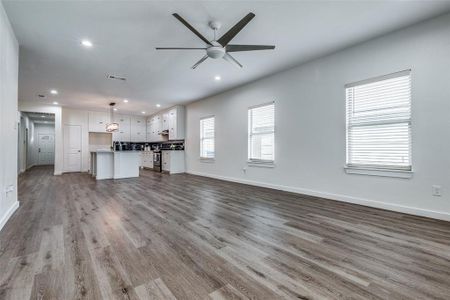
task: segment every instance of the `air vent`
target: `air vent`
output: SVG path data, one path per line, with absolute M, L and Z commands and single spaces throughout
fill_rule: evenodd
M 126 78 L 121 76 L 114 75 L 108 74 L 107 77 L 109 79 L 119 80 L 122 81 L 126 81 Z
M 39 94 L 37 95 L 38 97 L 39 98 L 43 99 L 46 98 L 46 96 L 42 94 Z

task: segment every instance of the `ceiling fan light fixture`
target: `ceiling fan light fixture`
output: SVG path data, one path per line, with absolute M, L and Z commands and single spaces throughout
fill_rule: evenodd
M 254 13 L 250 12 L 224 34 L 220 38 L 216 39 L 217 30 L 220 29 L 221 25 L 218 21 L 212 21 L 208 23 L 210 27 L 214 32 L 214 40 L 210 41 L 207 39 L 182 17 L 178 14 L 174 12 L 173 16 L 206 44 L 206 48 L 178 47 L 156 47 L 156 50 L 206 50 L 206 54 L 190 68 L 195 69 L 206 60 L 209 58 L 214 59 L 218 59 L 222 58 L 234 65 L 240 68 L 244 66 L 229 54 L 229 52 L 254 51 L 255 50 L 272 50 L 276 47 L 272 45 L 242 45 L 230 44 L 231 40 L 255 17 Z

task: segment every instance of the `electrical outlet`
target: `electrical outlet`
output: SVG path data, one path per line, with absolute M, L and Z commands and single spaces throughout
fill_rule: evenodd
M 441 186 L 439 185 L 432 185 L 432 194 L 433 196 L 437 196 L 440 197 L 442 195 L 441 190 Z

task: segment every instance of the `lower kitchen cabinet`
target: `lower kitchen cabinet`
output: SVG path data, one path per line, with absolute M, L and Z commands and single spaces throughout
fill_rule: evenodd
M 171 174 L 181 173 L 185 173 L 185 168 L 184 151 L 180 150 L 163 150 L 162 153 L 162 170 Z
M 143 168 L 147 168 L 152 169 L 153 167 L 153 151 L 142 151 L 141 154 L 141 167 Z

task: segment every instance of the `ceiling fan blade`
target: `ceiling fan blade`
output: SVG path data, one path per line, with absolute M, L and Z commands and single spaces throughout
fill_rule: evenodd
M 205 55 L 205 56 L 201 58 L 198 62 L 191 67 L 193 69 L 197 68 L 200 64 L 204 62 L 208 57 L 208 55 Z
M 222 46 L 226 46 L 246 25 L 255 17 L 255 14 L 251 13 L 249 13 L 237 23 L 227 32 L 221 37 L 216 41 L 222 45 Z
M 197 48 L 181 47 L 157 47 L 154 49 L 159 50 L 205 50 L 208 48 Z
M 238 52 L 245 51 L 264 50 L 271 50 L 275 49 L 275 46 L 271 45 L 242 45 L 228 44 L 226 47 L 226 51 L 229 52 Z
M 226 53 L 223 58 L 227 61 L 233 64 L 238 67 L 243 68 L 243 66 L 233 57 L 228 53 Z
M 179 20 L 182 23 L 190 30 L 207 44 L 209 45 L 213 45 L 210 42 L 192 26 L 185 20 L 179 15 L 176 13 L 174 13 L 173 16 Z

